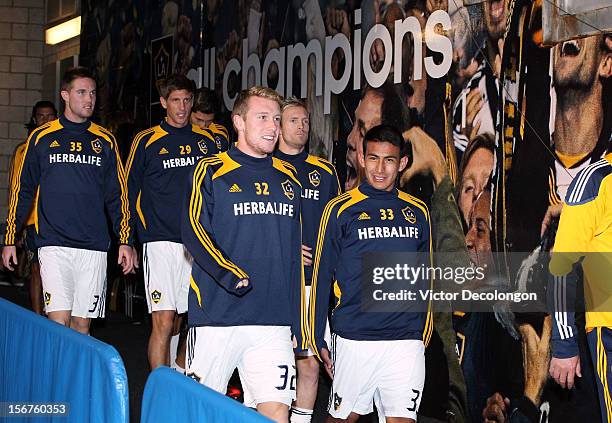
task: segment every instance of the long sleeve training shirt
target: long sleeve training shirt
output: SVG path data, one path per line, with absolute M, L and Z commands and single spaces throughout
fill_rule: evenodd
M 38 234 L 37 247 L 59 246 L 102 251 L 107 251 L 111 245 L 105 210 L 121 244 L 131 244 L 131 238 L 129 205 L 124 172 L 115 139 L 109 131 L 90 121 L 75 123 L 63 117 L 43 125 L 33 131 L 28 140 L 23 160 L 16 170 L 15 185 L 11 192 L 5 239 L 5 245 L 14 245 L 16 232 L 23 225 L 38 191 L 38 203 L 33 216 Z
M 126 167 L 130 200 L 140 242 L 166 241 L 181 242 L 181 222 L 177 215 L 183 202 L 191 171 L 200 159 L 212 156 L 220 151 L 211 131 L 192 125 L 176 128 L 163 121 L 161 124 L 141 132 L 134 138 Z
M 254 158 L 234 148 L 229 151 L 200 161 L 193 172 L 183 210 L 182 241 L 194 258 L 189 295 L 189 326 L 231 326 L 254 325 L 290 326 L 298 341 L 298 349 L 307 348 L 304 293 L 301 252 L 300 199 L 301 187 L 291 166 L 274 157 Z M 249 279 L 248 288 L 235 288 L 241 279 Z

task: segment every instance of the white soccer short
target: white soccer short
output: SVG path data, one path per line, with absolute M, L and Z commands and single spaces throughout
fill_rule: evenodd
M 188 309 L 188 297 L 191 271 L 192 267 L 192 257 L 186 249 L 183 244 L 169 241 L 156 241 L 143 244 L 143 255 L 144 277 L 149 312 L 164 310 L 176 310 L 178 314 L 185 313 Z
M 377 403 L 378 414 L 390 417 L 416 418 L 423 391 L 425 371 L 424 343 L 420 340 L 366 341 L 344 339 L 333 333 L 331 347 L 334 375 L 328 411 L 333 418 L 346 419 L 352 411 L 363 416 L 373 412 L 373 401 Z
M 71 311 L 71 316 L 86 318 L 101 318 L 105 316 L 107 252 L 56 246 L 41 247 L 38 251 L 45 309 L 47 313 L 57 311 Z
M 328 346 L 330 345 L 331 339 L 331 334 L 329 325 L 329 321 L 326 321 L 325 333 L 324 334 L 324 339 Z M 299 357 L 309 357 L 315 355 L 310 347 L 305 351 L 297 353 L 295 354 Z M 305 291 L 306 303 L 308 308 L 306 309 L 309 310 L 310 308 L 310 298 L 311 286 L 306 286 Z M 309 333 L 309 328 L 307 330 Z
M 296 372 L 290 327 L 282 326 L 239 326 L 219 327 L 206 326 L 189 328 L 187 343 L 187 375 L 216 391 L 225 394 L 229 379 L 237 366 L 244 392 L 244 405 L 253 408 L 264 402 L 279 402 L 290 406 L 296 396 Z

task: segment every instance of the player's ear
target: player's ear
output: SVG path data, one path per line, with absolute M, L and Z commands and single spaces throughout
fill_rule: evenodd
M 406 156 L 402 156 L 399 163 L 399 172 L 401 173 L 406 167 L 408 163 L 408 157 Z
M 364 154 L 363 149 L 358 149 L 357 152 L 357 156 L 359 164 L 361 168 L 365 168 L 365 158 Z
M 68 102 L 69 98 L 69 94 L 67 90 L 61 90 L 60 93 L 61 96 L 64 101 L 64 102 Z
M 233 114 L 232 117 L 232 122 L 238 133 L 244 131 L 245 123 L 242 117 L 238 114 Z
M 163 108 L 166 109 L 167 109 L 167 103 L 166 99 L 162 96 L 160 96 L 160 102 Z

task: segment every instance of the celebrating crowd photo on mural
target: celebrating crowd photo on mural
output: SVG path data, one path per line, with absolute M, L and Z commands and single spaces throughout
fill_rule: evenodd
M 124 359 L 143 421 L 156 409 L 143 384 L 169 367 L 181 376 L 176 385 L 165 385 L 169 402 L 179 392 L 180 420 L 200 419 L 209 405 L 192 407 L 180 389 L 202 389 L 194 381 L 237 401 L 223 403 L 228 410 L 240 403 L 277 422 L 580 422 L 612 422 L 612 284 L 612 198 L 607 186 L 612 182 L 612 22 L 603 15 L 612 11 L 611 1 L 595 0 L 583 5 L 570 0 L 173 0 L 107 2 L 82 1 L 79 65 L 57 77 L 61 105 L 42 100 L 33 107 L 28 139 L 17 147 L 9 164 L 7 214 L 3 237 L 2 264 L 11 281 L 28 280 L 30 308 L 52 321 L 115 345 Z M 117 321 L 129 321 L 130 348 L 115 339 Z

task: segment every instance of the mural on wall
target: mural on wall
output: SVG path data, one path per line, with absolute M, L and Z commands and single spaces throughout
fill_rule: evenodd
M 171 72 L 185 73 L 199 85 L 214 89 L 223 107 L 221 118 L 225 123 L 238 91 L 256 84 L 268 85 L 283 95 L 304 98 L 310 111 L 309 152 L 334 160 L 346 190 L 355 187 L 363 177 L 357 159 L 367 129 L 384 122 L 410 133 L 409 141 L 416 144 L 430 137 L 442 151 L 456 194 L 468 252 L 474 265 L 491 264 L 513 284 L 521 262 L 511 262 L 510 252 L 530 252 L 541 243 L 541 226 L 546 212 L 553 213 L 562 205 L 570 183 L 580 170 L 601 158 L 609 149 L 612 124 L 610 93 L 610 64 L 612 57 L 612 40 L 609 35 L 600 34 L 547 46 L 543 45 L 541 2 L 522 0 L 486 0 L 465 6 L 461 0 L 223 0 L 161 1 L 127 0 L 102 6 L 92 0 L 84 1 L 81 62 L 94 68 L 99 82 L 99 119 L 115 132 L 128 149 L 132 134 L 157 122 L 164 116 L 158 104 L 157 81 Z M 490 345 L 504 336 L 505 331 L 470 347 L 470 337 L 464 337 L 461 349 L 471 414 L 479 418 L 488 388 L 505 386 L 509 396 L 522 394 L 512 375 L 521 362 L 520 355 L 507 358 L 517 347 L 509 339 L 507 351 L 489 351 Z M 551 391 L 545 391 L 548 421 L 565 421 L 565 416 L 585 409 Z M 400 181 L 403 188 L 429 202 L 434 187 L 428 175 Z M 478 324 L 468 318 L 455 325 L 458 332 L 472 330 Z M 484 371 L 484 365 L 503 367 L 505 372 Z M 503 261 L 492 259 L 495 252 L 508 254 Z M 474 364 L 483 356 L 489 357 L 488 364 Z M 583 421 L 596 421 L 596 417 L 587 414 Z M 498 325 L 494 320 L 483 325 Z

